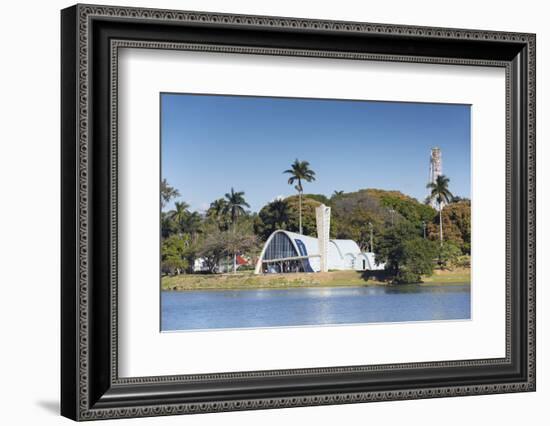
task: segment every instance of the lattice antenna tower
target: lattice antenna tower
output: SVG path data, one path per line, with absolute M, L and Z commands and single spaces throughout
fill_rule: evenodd
M 440 147 L 435 147 L 431 149 L 429 172 L 429 181 L 432 183 L 436 183 L 437 177 L 443 174 L 442 165 L 442 155 Z M 432 200 L 432 207 L 436 208 L 437 204 L 436 200 Z
M 442 167 L 442 158 L 441 151 L 439 147 L 435 147 L 431 149 L 430 164 L 430 182 L 435 183 L 437 177 L 443 174 Z

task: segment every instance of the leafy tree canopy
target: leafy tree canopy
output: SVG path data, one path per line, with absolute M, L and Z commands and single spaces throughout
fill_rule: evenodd
M 205 237 L 198 251 L 198 255 L 203 258 L 210 272 L 216 272 L 218 266 L 222 260 L 230 257 L 236 254 L 242 254 L 246 252 L 254 254 L 258 251 L 258 239 L 254 234 L 246 232 L 238 228 L 228 231 L 222 231 L 215 229 Z
M 425 223 L 433 220 L 436 214 L 436 212 L 431 206 L 420 203 L 419 201 L 398 191 L 386 191 L 374 189 L 368 189 L 367 191 L 370 195 L 379 199 L 381 206 L 391 209 L 393 209 L 401 216 L 412 223 L 416 226 L 420 226 L 424 220 Z
M 376 257 L 376 262 L 384 262 L 386 271 L 394 283 L 413 283 L 421 281 L 421 275 L 431 275 L 434 267 L 434 259 L 437 254 L 437 247 L 435 243 L 419 236 L 416 228 L 409 222 L 403 221 L 387 229 L 381 237 L 378 245 L 378 249 Z
M 442 210 L 442 219 L 443 227 L 445 231 L 443 235 L 444 241 L 452 243 L 461 249 L 462 253 L 466 254 L 470 254 L 471 228 L 471 207 L 469 201 L 459 201 L 461 202 L 451 203 Z M 434 220 L 428 224 L 427 231 L 428 238 L 432 240 L 439 240 L 439 225 L 438 221 Z
M 322 203 L 314 199 L 308 197 L 302 198 L 302 226 L 304 235 L 315 236 L 317 235 L 316 224 L 316 216 L 315 209 Z M 288 203 L 290 215 L 289 216 L 288 230 L 294 232 L 299 232 L 299 200 L 298 196 L 291 196 L 284 199 Z
M 194 248 L 191 243 L 191 237 L 187 234 L 174 234 L 163 240 L 161 247 L 161 268 L 164 273 L 173 274 L 178 274 L 186 271 L 190 271 L 194 257 Z
M 260 210 L 254 223 L 254 232 L 264 241 L 275 231 L 279 229 L 288 229 L 290 220 L 290 215 L 291 213 L 289 205 L 287 201 L 283 199 L 276 199 L 266 205 Z
M 438 262 L 440 267 L 450 269 L 455 266 L 459 266 L 457 264 L 462 254 L 461 250 L 456 244 L 447 241 L 442 244 L 438 249 Z
M 418 282 L 420 275 L 431 273 L 434 265 L 446 268 L 469 264 L 471 215 L 469 200 L 453 197 L 441 212 L 444 240 L 441 247 L 433 242 L 439 241 L 439 216 L 435 209 L 397 191 L 388 191 L 376 189 L 363 189 L 353 192 L 334 191 L 330 198 L 322 194 L 302 194 L 302 220 L 303 234 L 311 236 L 317 236 L 315 210 L 321 203 L 332 207 L 331 224 L 331 238 L 351 239 L 357 242 L 362 250 L 374 251 L 379 262 L 385 262 L 388 275 L 395 282 Z M 299 196 L 295 195 L 273 201 L 262 207 L 258 213 L 249 212 L 244 192 L 231 188 L 230 192 L 212 202 L 205 213 L 191 211 L 189 205 L 183 201 L 176 202 L 171 212 L 161 212 L 162 260 L 163 272 L 172 274 L 191 271 L 196 257 L 203 257 L 213 272 L 220 261 L 237 253 L 251 257 L 255 256 L 262 245 L 257 241 L 265 241 L 277 228 L 299 233 Z M 165 186 L 174 191 L 167 193 L 170 199 L 179 196 L 179 192 L 164 181 Z M 423 237 L 423 224 L 425 224 L 427 241 Z
M 322 194 L 303 194 L 303 197 L 318 201 L 318 202 L 326 205 L 329 206 L 331 205 L 331 202 L 329 198 Z

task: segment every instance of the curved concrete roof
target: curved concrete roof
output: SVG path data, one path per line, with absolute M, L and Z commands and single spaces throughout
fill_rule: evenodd
M 299 256 L 309 257 L 309 262 L 314 271 L 318 271 L 320 266 L 319 257 L 319 240 L 315 237 L 308 236 L 285 230 L 277 230 L 272 233 L 264 245 L 257 264 L 256 271 L 259 272 L 266 250 L 275 235 L 279 234 L 283 234 L 288 237 Z M 374 269 L 374 255 L 363 253 L 358 245 L 355 241 L 348 239 L 329 239 L 328 265 L 329 269 L 348 269 L 349 267 L 345 258 L 346 255 L 352 255 L 353 258 L 359 258 L 359 256 L 365 256 L 369 267 Z
M 348 239 L 335 239 L 329 241 L 333 242 L 337 246 L 341 254 L 344 255 L 350 253 L 355 255 L 361 253 L 361 251 L 358 245 L 355 241 Z

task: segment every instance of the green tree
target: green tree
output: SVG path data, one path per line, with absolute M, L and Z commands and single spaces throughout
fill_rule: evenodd
M 462 253 L 461 249 L 453 243 L 445 241 L 442 245 L 439 246 L 438 253 L 438 259 L 439 267 L 449 269 L 453 268 L 457 263 L 458 259 L 461 257 Z
M 190 243 L 190 236 L 186 234 L 179 235 L 174 234 L 163 240 L 161 247 L 161 268 L 163 272 L 171 275 L 183 273 L 185 270 L 190 269 L 194 260 L 193 257 L 193 252 Z
M 237 254 L 241 255 L 248 251 L 253 251 L 257 248 L 258 242 L 256 235 L 250 233 L 242 232 L 236 231 L 238 232 L 226 232 L 224 239 L 224 245 L 226 253 L 233 254 L 233 273 L 236 273 L 236 256 Z
M 191 235 L 192 241 L 196 243 L 198 235 L 201 231 L 202 217 L 198 212 L 187 212 L 183 219 L 181 223 L 182 231 L 187 233 Z
M 454 242 L 459 246 L 464 254 L 470 254 L 471 234 L 471 204 L 469 200 L 465 200 L 458 202 L 454 202 L 445 207 L 444 215 L 447 216 L 451 226 L 456 227 L 457 238 Z M 445 222 L 445 217 L 444 218 L 444 224 Z
M 225 199 L 226 203 L 223 210 L 224 214 L 226 214 L 230 217 L 232 225 L 235 226 L 238 218 L 246 213 L 245 207 L 250 207 L 248 203 L 245 200 L 243 191 L 235 192 L 232 187 L 230 192 L 225 194 Z
M 185 202 L 175 202 L 175 208 L 170 214 L 170 218 L 175 222 L 178 227 L 180 233 L 184 232 L 184 226 L 186 218 L 189 213 L 188 211 L 189 205 Z
M 461 248 L 463 254 L 469 254 L 471 241 L 471 206 L 469 201 L 461 201 L 459 202 L 453 202 L 445 206 L 442 212 L 442 221 L 445 232 L 443 238 L 444 242 L 450 242 Z M 427 230 L 428 238 L 435 240 L 439 239 L 439 224 L 437 219 L 428 224 Z
M 225 213 L 228 214 L 231 219 L 233 230 L 234 233 L 235 231 L 238 218 L 246 213 L 245 207 L 250 207 L 248 203 L 245 200 L 243 191 L 235 192 L 232 187 L 230 193 L 225 194 L 226 203 L 225 209 Z M 235 251 L 233 254 L 233 272 L 236 273 L 237 266 L 236 259 L 237 254 Z
M 299 213 L 301 203 L 301 210 L 302 234 L 314 236 L 316 235 L 316 208 L 321 205 L 321 202 L 311 198 L 303 196 L 300 204 L 300 199 L 298 195 L 286 197 L 285 201 L 288 203 L 290 213 L 287 230 L 294 232 L 300 232 Z
M 294 188 L 298 191 L 299 197 L 299 233 L 302 234 L 302 201 L 303 187 L 302 182 L 310 182 L 315 180 L 315 173 L 312 169 L 311 171 L 309 162 L 305 161 L 299 161 L 297 158 L 294 163 L 291 164 L 291 168 L 284 171 L 285 174 L 291 174 L 288 180 L 288 184 L 291 185 L 297 182 Z
M 167 212 L 161 212 L 161 236 L 163 239 L 169 237 L 169 236 L 178 232 L 178 226 L 171 217 L 171 214 Z
M 160 188 L 161 200 L 161 208 L 164 208 L 171 200 L 180 196 L 179 191 L 175 188 L 169 185 L 166 179 L 162 179 Z
M 429 222 L 433 220 L 436 212 L 431 206 L 420 203 L 415 199 L 406 195 L 405 195 L 398 191 L 388 191 L 374 190 L 368 190 L 369 194 L 378 198 L 380 202 L 381 206 L 394 210 L 399 216 L 407 220 L 417 227 L 421 226 L 422 222 Z
M 360 191 L 349 193 L 344 193 L 336 197 L 331 198 L 332 215 L 331 220 L 331 235 L 333 238 L 348 239 L 352 239 L 357 242 L 362 249 L 366 249 L 370 244 L 370 232 L 372 224 L 374 246 L 376 247 L 376 242 L 379 236 L 384 230 L 386 225 L 391 223 L 391 217 L 387 207 L 382 205 L 378 194 L 373 194 L 368 190 L 360 190 Z
M 224 237 L 227 232 L 228 231 L 222 232 L 217 228 L 213 228 L 205 237 L 198 251 L 198 255 L 203 259 L 206 266 L 211 273 L 217 272 L 216 270 L 222 259 L 227 256 L 226 247 Z
M 402 242 L 402 262 L 399 270 L 393 280 L 397 284 L 417 283 L 421 281 L 421 275 L 430 275 L 433 273 L 434 263 L 433 261 L 436 250 L 433 242 L 419 237 L 416 237 Z
M 205 237 L 198 251 L 198 255 L 202 257 L 210 272 L 217 272 L 219 266 L 222 260 L 233 256 L 233 268 L 235 273 L 236 267 L 235 262 L 236 254 L 243 254 L 246 252 L 256 252 L 258 244 L 257 237 L 253 234 L 247 231 L 245 227 L 237 227 L 230 231 L 221 231 L 214 229 Z
M 176 229 L 179 234 L 183 234 L 185 233 L 189 234 L 194 242 L 196 242 L 198 233 L 201 233 L 202 217 L 198 212 L 189 212 L 189 204 L 182 202 L 175 202 L 175 209 L 168 213 L 165 217 L 165 226 L 168 227 L 170 226 Z M 168 218 L 172 223 L 167 222 Z
M 387 229 L 378 241 L 376 260 L 379 263 L 385 263 L 385 269 L 390 279 L 395 283 L 413 283 L 421 281 L 421 275 L 429 275 L 433 272 L 434 260 L 437 254 L 434 243 L 419 236 L 417 228 L 407 221 L 403 221 Z
M 220 198 L 213 201 L 210 205 L 206 213 L 207 218 L 215 220 L 221 230 L 226 230 L 228 226 L 228 219 L 226 213 L 225 215 L 227 202 L 224 198 Z
M 339 209 L 335 209 L 332 220 L 331 234 L 334 238 L 343 239 L 351 239 L 357 242 L 361 249 L 365 250 L 370 246 L 371 232 L 372 228 L 373 242 L 378 240 L 378 235 L 384 230 L 384 221 L 382 217 L 378 216 L 372 211 L 357 206 L 346 213 Z
M 275 230 L 282 229 L 288 229 L 290 212 L 290 208 L 288 202 L 283 199 L 276 199 L 263 207 L 259 212 L 254 225 L 254 231 L 264 242 Z
M 440 245 L 443 245 L 443 229 L 442 212 L 444 204 L 449 204 L 453 197 L 453 196 L 448 187 L 450 179 L 443 175 L 437 176 L 437 177 L 435 182 L 431 182 L 427 184 L 427 189 L 431 190 L 429 197 L 431 201 L 435 200 L 438 206 L 439 216 L 440 240 Z
M 331 200 L 324 195 L 322 194 L 304 194 L 302 195 L 303 199 L 310 199 L 315 200 L 322 204 L 329 206 L 331 205 Z

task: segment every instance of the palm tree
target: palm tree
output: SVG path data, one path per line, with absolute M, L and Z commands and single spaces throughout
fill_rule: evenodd
M 431 201 L 435 200 L 437 202 L 439 213 L 440 241 L 440 245 L 444 244 L 443 243 L 443 235 L 442 216 L 442 212 L 444 205 L 449 203 L 453 198 L 453 194 L 449 191 L 448 187 L 450 179 L 443 175 L 438 175 L 435 182 L 431 182 L 427 184 L 427 189 L 431 190 L 429 197 Z
M 215 219 L 218 223 L 218 227 L 221 229 L 227 229 L 227 218 L 224 212 L 227 204 L 226 199 L 220 198 L 212 202 L 211 202 L 206 214 L 209 217 Z
M 233 230 L 235 230 L 235 225 L 239 216 L 245 214 L 245 210 L 244 207 L 250 207 L 248 203 L 245 201 L 244 196 L 245 193 L 242 191 L 236 193 L 232 187 L 231 192 L 225 194 L 225 201 L 226 203 L 223 209 L 223 213 L 229 215 L 231 219 L 231 223 L 233 224 Z
M 239 216 L 245 214 L 245 210 L 244 207 L 250 207 L 248 203 L 245 201 L 244 196 L 245 193 L 243 191 L 235 192 L 233 188 L 231 188 L 231 192 L 225 194 L 225 198 L 226 204 L 223 210 L 224 214 L 229 214 L 233 227 L 233 233 L 235 233 L 236 228 L 236 224 Z M 233 254 L 233 273 L 236 273 L 236 251 Z
M 169 203 L 171 199 L 179 197 L 180 195 L 179 191 L 175 188 L 169 185 L 169 184 L 166 179 L 162 179 L 161 184 L 160 190 L 161 196 L 161 207 L 163 208 Z
M 210 203 L 210 205 L 207 214 L 212 217 L 219 218 L 223 213 L 225 207 L 227 203 L 225 199 L 221 198 L 219 198 Z
M 197 236 L 201 229 L 201 225 L 202 219 L 201 215 L 197 211 L 193 212 L 187 212 L 182 223 L 182 227 L 184 231 L 190 234 L 192 239 L 195 244 L 197 240 Z
M 170 216 L 173 221 L 176 222 L 181 232 L 183 232 L 183 228 L 188 212 L 189 204 L 183 202 L 175 202 L 175 209 L 171 212 Z
M 283 172 L 291 175 L 288 180 L 288 184 L 291 185 L 297 182 L 295 188 L 298 192 L 299 196 L 299 233 L 302 234 L 302 198 L 303 190 L 302 181 L 310 182 L 315 180 L 315 172 L 309 168 L 310 164 L 306 161 L 300 161 L 297 159 L 291 164 L 291 168 Z
M 332 197 L 336 197 L 344 194 L 344 191 L 342 190 L 334 190 L 333 195 L 332 193 Z
M 288 204 L 285 200 L 281 199 L 276 199 L 269 204 L 269 211 L 271 215 L 271 219 L 276 229 L 284 229 L 288 221 L 288 217 L 289 213 Z

